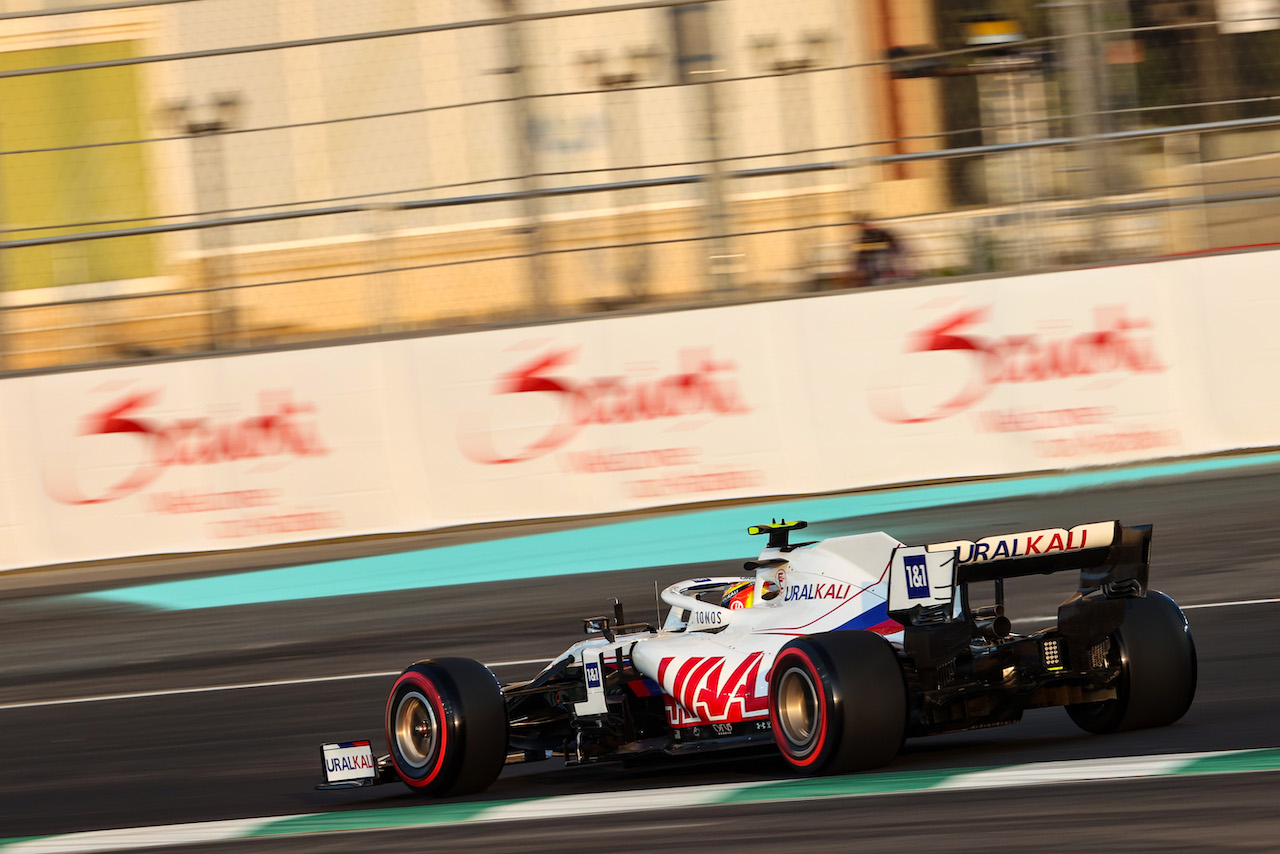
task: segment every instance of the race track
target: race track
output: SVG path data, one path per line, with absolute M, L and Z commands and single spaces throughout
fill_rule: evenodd
M 415 807 L 424 803 L 399 785 L 341 792 L 315 792 L 320 743 L 368 736 L 382 750 L 381 715 L 393 674 L 418 657 L 465 654 L 498 665 L 500 678 L 521 678 L 579 637 L 580 617 L 609 611 L 608 597 L 618 595 L 635 619 L 652 615 L 655 581 L 661 585 L 710 569 L 705 564 L 469 587 L 466 567 L 423 561 L 423 589 L 292 602 L 166 612 L 79 598 L 84 587 L 0 583 L 0 726 L 5 735 L 5 773 L 0 780 L 0 854 L 22 848 L 2 843 L 13 838 L 270 816 Z M 1077 851 L 1093 845 L 1128 851 L 1276 850 L 1280 836 L 1280 773 L 1265 772 L 800 800 L 367 832 L 217 842 L 221 850 L 280 852 L 426 850 L 549 852 L 670 846 L 699 851 L 810 851 L 822 848 L 876 851 Z M 1174 727 L 1101 737 L 1080 733 L 1060 710 L 1037 710 L 1016 726 L 910 742 L 889 772 L 924 772 L 1041 762 L 1280 747 L 1280 583 L 1276 582 L 1280 542 L 1280 468 L 1264 467 L 1228 476 L 1208 475 L 1129 486 L 841 520 L 816 525 L 819 537 L 883 528 L 907 543 L 1108 519 L 1155 524 L 1152 583 L 1187 607 L 1200 655 L 1200 689 L 1190 713 Z M 482 802 L 780 779 L 787 776 L 777 759 L 752 757 L 626 770 L 610 765 L 564 770 L 555 761 L 509 768 Z M 1036 583 L 1012 590 L 1011 617 L 1049 615 L 1074 580 L 1060 575 L 1046 599 Z M 743 535 L 740 561 L 760 545 Z M 163 849 L 215 851 L 205 844 Z M 737 571 L 733 560 L 713 569 Z

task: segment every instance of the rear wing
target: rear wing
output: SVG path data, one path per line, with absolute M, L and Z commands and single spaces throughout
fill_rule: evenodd
M 1115 630 L 1124 619 L 1124 600 L 1147 596 L 1152 529 L 1150 525 L 1126 527 L 1115 521 L 1084 524 L 1068 529 L 1056 528 L 987 537 L 977 541 L 960 540 L 896 549 L 890 564 L 888 616 L 904 626 L 903 647 L 920 668 L 937 667 L 969 648 L 969 638 L 976 634 L 996 640 L 1009 634 L 1011 624 L 1004 616 L 1003 579 L 1072 570 L 1079 570 L 1078 591 L 1058 607 L 1058 626 L 1074 657 Z M 987 581 L 994 582 L 995 605 L 970 610 L 968 584 Z
M 1106 598 L 1131 598 L 1145 596 L 1148 584 L 1152 527 L 1148 525 L 1127 527 L 1114 520 L 1084 524 L 1069 529 L 1057 528 L 991 536 L 976 541 L 958 540 L 924 546 L 927 552 L 956 552 L 954 583 L 959 584 L 1073 570 L 1080 570 L 1079 591 L 1083 595 L 1100 589 Z

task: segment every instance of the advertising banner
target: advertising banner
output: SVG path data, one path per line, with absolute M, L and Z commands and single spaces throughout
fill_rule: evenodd
M 6 412 L 24 416 L 6 419 L 9 437 L 23 452 L 10 457 L 19 487 L 17 503 L 34 516 L 26 526 L 35 553 L 47 561 L 66 562 L 141 553 L 192 552 L 341 536 L 356 531 L 397 530 L 432 523 L 419 494 L 412 495 L 388 439 L 387 401 L 398 399 L 381 380 L 384 355 L 371 346 L 234 357 L 16 379 L 5 382 Z
M 1197 343 L 1200 359 L 1181 380 L 1185 385 L 1201 387 L 1202 403 L 1187 417 L 1212 424 L 1214 432 L 1209 450 L 1280 445 L 1280 395 L 1275 391 L 1280 368 L 1280 288 L 1276 287 L 1276 267 L 1280 260 L 1280 251 L 1263 251 L 1189 259 L 1162 265 L 1167 278 L 1175 278 L 1182 284 L 1186 337 Z
M 0 391 L 0 569 L 147 554 L 194 552 L 494 521 L 596 514 L 742 498 L 827 492 L 875 486 L 1112 464 L 1280 444 L 1280 398 L 1271 391 L 1280 363 L 1280 297 L 1269 284 L 1275 251 L 910 288 L 823 295 L 812 298 L 335 347 L 7 379 Z
M 47 555 L 33 551 L 33 534 L 44 529 L 41 501 L 31 498 L 29 481 L 19 467 L 23 437 L 17 430 L 26 418 L 20 402 L 12 393 L 16 386 L 13 382 L 0 382 L 0 569 L 44 563 Z
M 787 314 L 776 306 L 754 305 L 424 339 L 414 349 L 417 384 L 410 397 L 419 402 L 428 470 L 432 472 L 435 511 L 462 521 L 594 513 L 785 492 L 794 487 L 792 437 L 807 432 L 788 420 L 784 377 L 799 361 L 772 321 Z
M 1203 404 L 1204 366 L 1193 295 L 1181 281 L 1147 274 L 1150 267 L 1123 267 L 860 294 L 805 305 L 807 400 L 812 407 L 813 445 L 828 459 L 812 489 L 825 490 L 877 484 L 1064 468 L 1201 452 L 1214 448 L 1214 431 Z

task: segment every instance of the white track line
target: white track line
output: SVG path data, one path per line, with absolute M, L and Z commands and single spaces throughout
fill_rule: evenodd
M 1257 599 L 1189 605 L 1180 605 L 1181 610 L 1185 611 L 1200 609 L 1245 606 L 1263 604 L 1273 604 L 1280 603 L 1280 598 L 1267 598 L 1263 599 Z M 1041 616 L 1020 617 L 1011 621 L 1016 624 L 1029 623 L 1039 623 L 1056 620 L 1057 615 L 1039 615 Z
M 1280 598 L 1267 598 L 1263 599 L 1242 600 L 1231 602 L 1209 603 L 1181 606 L 1183 611 L 1190 610 L 1225 607 L 1242 606 L 1261 604 L 1273 604 L 1280 603 Z
M 281 680 L 150 691 L 0 704 L 0 712 L 5 710 L 91 703 L 119 700 L 217 692 L 257 688 L 274 687 L 398 676 L 401 671 L 387 671 Z M 549 659 L 492 662 L 486 666 L 494 667 L 540 664 L 545 664 Z
M 109 701 L 217 692 L 257 688 L 274 687 L 376 678 L 385 678 L 399 675 L 400 671 L 388 671 L 258 682 L 117 694 L 0 704 L 0 711 L 18 709 L 103 702 Z M 1181 606 L 1184 611 L 1190 610 L 1280 603 L 1280 598 L 1266 598 Z M 486 665 L 492 667 L 544 664 L 548 659 L 523 660 L 495 662 Z M 1047 615 L 1016 619 L 1016 623 L 1053 621 L 1057 616 Z

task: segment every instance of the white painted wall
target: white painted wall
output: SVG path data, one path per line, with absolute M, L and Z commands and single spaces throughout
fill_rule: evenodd
M 891 484 L 1091 466 L 1280 445 L 1280 399 L 1272 390 L 1280 364 L 1280 301 L 1270 276 L 1280 252 L 1270 251 L 689 311 L 296 351 L 5 379 L 0 389 L 0 569 L 142 554 L 197 551 L 521 518 L 560 517 L 745 497 L 822 492 Z

